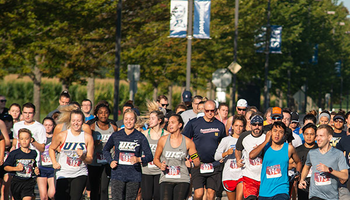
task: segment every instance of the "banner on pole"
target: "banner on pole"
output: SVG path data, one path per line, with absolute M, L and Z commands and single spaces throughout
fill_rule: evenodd
M 281 54 L 282 34 L 282 26 L 272 25 L 271 26 L 270 45 L 269 50 L 270 48 L 270 53 L 272 53 Z M 266 40 L 266 27 L 263 26 L 258 32 L 256 39 L 255 47 L 257 47 L 256 53 L 263 53 L 265 52 Z
M 188 1 L 186 0 L 173 0 L 171 1 L 170 12 L 171 17 L 170 20 L 170 37 L 179 38 L 185 38 L 187 33 L 188 13 Z
M 211 5 L 211 1 L 209 0 L 195 0 L 194 3 L 194 19 L 193 36 L 194 38 L 203 39 L 210 39 L 210 17 Z

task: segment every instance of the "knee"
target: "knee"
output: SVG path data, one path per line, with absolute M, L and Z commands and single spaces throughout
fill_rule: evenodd
M 210 199 L 214 199 L 216 195 L 216 191 L 212 189 L 207 189 L 207 198 Z
M 196 189 L 194 192 L 194 198 L 195 200 L 198 199 L 202 199 L 202 198 L 204 194 L 203 190 L 201 187 L 200 189 Z

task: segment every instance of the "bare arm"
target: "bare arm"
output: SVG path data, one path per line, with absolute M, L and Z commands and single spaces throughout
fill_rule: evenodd
M 343 181 L 348 179 L 348 171 L 347 169 L 339 170 L 341 171 L 334 170 L 331 172 L 329 171 L 329 167 L 323 164 L 323 163 L 319 163 L 321 164 L 318 164 L 316 169 L 320 171 L 321 172 L 327 172 L 337 177 L 341 180 Z
M 249 153 L 249 158 L 251 159 L 255 159 L 258 155 L 259 157 L 259 155 L 266 145 L 267 145 L 271 138 L 271 131 L 268 131 L 266 134 L 266 136 L 265 141 L 254 149 Z
M 226 131 L 226 135 L 229 135 L 229 129 L 231 128 L 233 120 L 233 116 L 232 116 L 228 118 L 225 129 Z
M 302 164 L 300 159 L 294 147 L 290 144 L 289 145 L 289 150 L 290 156 L 294 161 L 296 165 L 296 171 L 300 172 L 302 168 Z
M 197 151 L 195 145 L 193 141 L 186 137 L 185 136 L 186 140 L 186 146 L 188 146 L 188 152 L 190 156 L 197 153 Z M 195 168 L 196 167 L 200 166 L 200 160 L 198 156 L 197 157 L 193 159 L 189 159 L 193 162 Z M 188 165 L 187 167 L 189 167 Z
M 6 147 L 10 147 L 11 145 L 9 136 L 6 125 L 1 119 L 0 121 L 0 128 L 2 135 L 4 138 Z
M 92 136 L 93 135 L 85 134 L 85 138 L 86 148 L 87 152 L 86 153 L 81 155 L 80 157 L 86 164 L 90 164 L 93 160 L 94 144 L 94 142 Z
M 164 160 L 162 164 L 160 161 L 160 157 L 163 151 L 164 146 L 167 138 L 167 136 L 163 136 L 159 139 L 156 150 L 154 157 L 154 161 L 153 159 L 154 164 L 158 167 L 163 171 L 165 170 L 166 166 L 166 164 Z
M 12 151 L 16 149 L 17 142 L 17 139 L 15 138 L 13 138 L 12 145 L 11 149 L 9 150 Z
M 92 135 L 92 131 L 89 125 L 87 124 L 83 124 L 82 129 L 84 132 L 90 135 Z
M 301 175 L 301 177 L 300 182 L 298 187 L 300 188 L 298 189 L 306 189 L 307 185 L 307 182 L 306 184 L 305 179 L 307 176 L 311 167 L 312 166 L 304 165 Z
M 34 138 L 32 138 L 32 142 L 31 142 L 34 147 L 40 152 L 42 152 L 40 153 L 44 152 L 45 148 L 45 144 L 41 144 L 34 140 Z
M 59 147 L 62 143 L 63 142 L 63 138 L 66 136 L 67 132 L 68 131 L 63 131 L 65 132 L 58 133 L 55 135 L 54 133 L 53 138 L 51 144 L 49 148 L 49 155 L 52 162 L 53 166 L 54 169 L 58 169 L 60 168 L 60 164 L 57 162 L 55 152 Z

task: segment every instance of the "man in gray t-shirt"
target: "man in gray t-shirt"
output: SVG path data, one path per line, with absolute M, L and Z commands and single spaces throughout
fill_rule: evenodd
M 301 179 L 299 185 L 299 189 L 306 189 L 307 184 L 304 179 L 311 176 L 309 194 L 309 198 L 316 197 L 323 199 L 332 200 L 338 200 L 338 185 L 337 180 L 344 181 L 348 179 L 348 167 L 344 156 L 342 152 L 330 146 L 330 142 L 333 136 L 333 129 L 328 125 L 320 125 L 317 130 L 316 135 L 316 140 L 319 147 L 318 149 L 314 149 L 309 151 L 306 162 L 301 175 Z

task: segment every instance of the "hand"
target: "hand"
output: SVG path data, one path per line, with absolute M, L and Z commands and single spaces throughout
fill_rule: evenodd
M 317 165 L 316 168 L 318 171 L 323 172 L 329 172 L 329 168 L 325 165 L 321 163 Z
M 133 165 L 134 164 L 141 162 L 141 158 L 135 156 L 131 156 L 133 157 L 130 157 L 130 161 Z
M 227 154 L 225 155 L 230 155 L 234 153 L 234 152 L 233 148 L 228 149 L 225 153 Z
M 76 150 L 77 155 L 78 153 L 79 158 L 81 158 L 81 160 L 84 155 L 84 151 L 81 149 L 77 149 L 79 150 Z
M 237 162 L 237 166 L 239 167 L 243 167 L 244 166 L 243 159 L 238 159 Z
M 60 169 L 61 167 L 61 165 L 57 162 L 55 163 L 53 163 L 53 168 L 56 169 Z
M 0 166 L 3 165 L 4 161 L 5 160 L 0 160 Z
M 167 165 L 166 164 L 164 160 L 161 164 L 161 169 L 160 167 L 161 171 L 165 171 L 167 169 Z
M 117 167 L 118 163 L 117 161 L 112 161 L 110 165 L 111 168 L 113 169 Z
M 24 169 L 23 165 L 21 164 L 23 163 L 18 163 L 18 165 L 16 167 L 17 171 L 23 171 Z
M 298 186 L 299 189 L 306 189 L 307 188 L 307 184 L 306 181 L 300 181 L 299 185 Z
M 36 175 L 39 175 L 40 172 L 38 167 L 35 167 L 34 172 Z
M 270 142 L 272 133 L 271 130 L 267 132 L 266 135 L 265 142 L 268 142 L 266 143 Z
M 33 137 L 31 140 L 31 143 L 34 143 L 35 141 L 35 139 Z

